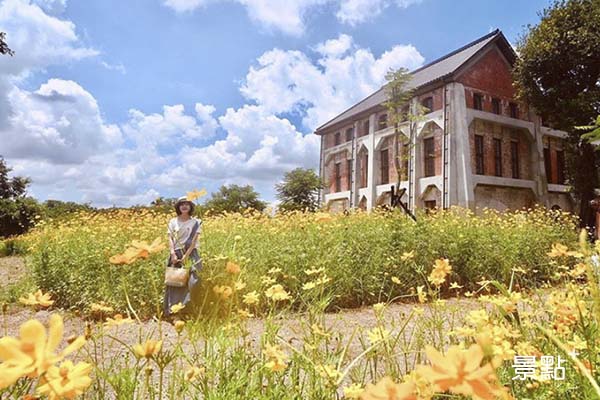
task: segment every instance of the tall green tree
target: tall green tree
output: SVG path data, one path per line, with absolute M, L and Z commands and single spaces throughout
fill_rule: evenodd
M 241 212 L 248 209 L 252 209 L 262 211 L 266 208 L 266 203 L 260 200 L 259 199 L 259 195 L 251 185 L 241 186 L 233 184 L 228 186 L 222 185 L 219 191 L 211 194 L 211 198 L 206 202 L 205 207 L 206 209 L 216 213 L 231 212 Z
M 600 0 L 561 0 L 555 2 L 540 13 L 541 20 L 538 25 L 529 26 L 518 42 L 519 57 L 514 67 L 513 74 L 519 97 L 532 106 L 542 117 L 545 123 L 554 128 L 570 132 L 567 141 L 567 175 L 575 196 L 579 201 L 581 222 L 585 225 L 593 225 L 593 214 L 588 202 L 594 197 L 594 188 L 598 187 L 599 156 L 595 148 L 582 138 L 584 131 L 575 129 L 576 126 L 589 125 L 600 112 Z
M 302 211 L 307 210 L 312 212 L 318 208 L 318 190 L 323 187 L 321 180 L 313 169 L 297 168 L 293 170 L 285 173 L 283 183 L 276 184 L 277 198 L 281 201 L 279 208 L 284 211 L 292 211 L 297 210 Z
M 8 46 L 5 39 L 6 35 L 6 33 L 2 32 L 0 32 L 0 54 L 6 54 L 12 56 L 14 55 L 14 53 Z
M 35 223 L 35 216 L 42 214 L 42 209 L 35 199 L 26 196 L 26 189 L 30 182 L 30 178 L 20 177 L 9 178 L 9 173 L 12 169 L 7 166 L 3 158 L 0 155 L 0 237 L 14 235 L 26 232 Z

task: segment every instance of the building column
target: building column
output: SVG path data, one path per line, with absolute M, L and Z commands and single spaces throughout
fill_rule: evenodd
M 533 166 L 532 171 L 532 178 L 536 183 L 536 201 L 540 204 L 546 207 L 550 207 L 548 196 L 548 177 L 546 177 L 545 166 L 544 153 L 543 136 L 541 132 L 541 120 L 533 114 L 531 110 L 529 110 L 529 115 L 534 117 L 534 128 L 533 132 L 534 136 L 534 140 L 530 148 L 531 160 Z
M 357 172 L 358 168 L 358 158 L 357 160 L 358 149 L 357 136 L 359 124 L 356 120 L 353 125 L 352 148 L 352 177 L 350 199 L 350 208 L 353 208 L 357 206 L 359 201 L 358 194 L 358 176 Z
M 448 108 L 449 150 L 449 157 L 452 161 L 449 168 L 449 180 L 453 183 L 449 188 L 449 205 L 456 205 L 474 210 L 475 206 L 475 202 L 474 187 L 472 177 L 471 159 L 469 133 L 466 102 L 464 88 L 462 84 L 456 82 L 448 83 L 448 90 L 449 104 Z
M 374 208 L 376 199 L 375 172 L 376 165 L 375 162 L 375 139 L 374 135 L 375 123 L 375 114 L 371 114 L 369 117 L 369 131 L 366 146 L 368 153 L 367 182 L 367 195 L 366 197 L 367 203 L 366 207 L 368 212 Z
M 320 156 L 319 173 L 321 181 L 323 184 L 323 188 L 320 189 L 319 194 L 320 194 L 319 199 L 320 206 L 323 207 L 325 206 L 325 195 L 326 189 L 325 182 L 326 184 L 325 177 L 325 155 L 324 153 L 325 135 L 321 135 L 321 143 Z

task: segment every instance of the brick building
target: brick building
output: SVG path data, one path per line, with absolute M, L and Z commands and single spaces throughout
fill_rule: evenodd
M 399 188 L 395 188 L 398 176 L 393 158 L 393 127 L 387 123 L 386 94 L 382 88 L 318 128 L 314 133 L 321 136 L 320 174 L 326 186 L 321 192 L 321 203 L 333 210 L 360 207 L 368 210 L 378 205 L 389 204 L 392 190 L 401 194 L 401 200 L 411 209 L 457 205 L 470 208 L 518 209 L 536 204 L 572 211 L 573 203 L 564 181 L 565 158 L 562 144 L 566 133 L 543 126 L 541 120 L 524 104 L 517 103 L 510 73 L 511 67 L 517 56 L 502 33 L 496 30 L 453 52 L 411 72 L 409 87 L 414 89 L 414 96 L 408 104 L 414 111 L 419 103 L 428 110 L 420 121 L 412 124 L 406 122 L 399 125 L 402 136 L 398 151 L 402 175 Z

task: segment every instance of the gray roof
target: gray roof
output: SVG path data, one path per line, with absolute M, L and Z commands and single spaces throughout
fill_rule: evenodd
M 500 36 L 507 45 L 508 43 L 502 33 L 497 29 L 488 34 L 434 61 L 411 72 L 412 78 L 408 84 L 408 89 L 415 89 L 452 74 L 479 51 Z M 356 104 L 316 129 L 316 133 L 328 128 L 353 116 L 359 114 L 385 102 L 386 96 L 384 86 L 374 93 Z

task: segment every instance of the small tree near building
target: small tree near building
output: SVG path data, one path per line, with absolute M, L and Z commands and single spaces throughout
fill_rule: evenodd
M 292 211 L 296 210 L 303 211 L 307 210 L 312 212 L 318 208 L 318 191 L 323 185 L 320 179 L 313 169 L 309 169 L 297 168 L 285 174 L 283 182 L 275 186 L 277 193 L 277 198 L 281 201 L 279 208 L 283 211 Z

